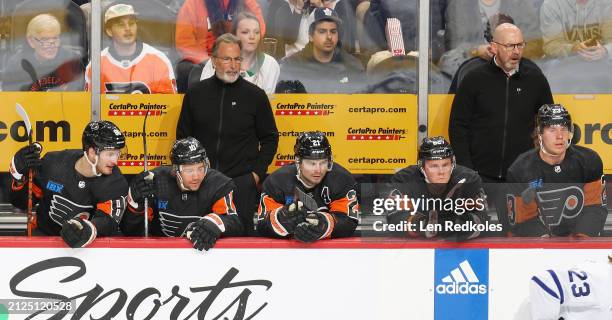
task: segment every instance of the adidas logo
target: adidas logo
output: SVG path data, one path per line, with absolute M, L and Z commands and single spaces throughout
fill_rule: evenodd
M 450 294 L 454 295 L 459 294 L 463 295 L 472 294 L 487 294 L 487 286 L 484 284 L 478 284 L 480 282 L 470 264 L 466 259 L 458 265 L 459 266 L 451 271 L 450 274 L 442 279 L 442 283 L 436 286 L 436 292 L 439 294 Z

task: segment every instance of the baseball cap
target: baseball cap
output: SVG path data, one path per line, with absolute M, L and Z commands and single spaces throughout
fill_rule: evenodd
M 330 8 L 323 7 L 319 7 L 315 9 L 314 14 L 314 21 L 310 24 L 314 24 L 317 23 L 321 21 L 331 21 L 335 22 L 340 25 L 342 21 L 339 17 L 336 11 Z
M 120 17 L 131 15 L 135 16 L 137 14 L 134 10 L 133 6 L 125 4 L 117 4 L 108 8 L 105 13 L 104 18 L 104 23 L 106 24 L 109 20 Z

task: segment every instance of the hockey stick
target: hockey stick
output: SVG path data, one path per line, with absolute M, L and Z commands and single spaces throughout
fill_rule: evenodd
M 28 183 L 27 206 L 27 233 L 28 237 L 32 237 L 33 212 L 32 210 L 33 206 L 32 192 L 33 184 L 33 177 L 34 173 L 32 167 L 28 171 Z M 28 138 L 29 145 L 33 144 L 31 124 L 29 117 L 27 113 L 23 107 L 18 103 L 15 104 L 16 111 L 22 119 L 25 125 Z
M 33 66 L 28 60 L 22 58 L 21 62 L 21 66 L 24 71 L 28 74 L 33 82 L 32 86 L 33 85 L 37 83 L 39 88 L 41 86 L 38 84 L 39 78 L 38 80 L 37 74 Z M 31 92 L 31 87 L 27 90 Z
M 148 173 L 148 159 L 146 133 L 146 124 L 149 113 L 149 107 L 147 106 L 145 115 L 143 123 L 143 131 L 142 129 L 143 137 L 143 141 L 144 161 L 144 171 Z M 144 236 L 148 238 L 148 199 L 149 198 L 145 197 L 144 202 Z M 150 173 L 145 179 L 149 180 L 153 178 Z

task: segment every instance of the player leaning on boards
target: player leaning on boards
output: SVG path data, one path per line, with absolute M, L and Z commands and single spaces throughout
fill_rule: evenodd
M 450 145 L 442 136 L 424 138 L 419 148 L 417 165 L 410 166 L 394 174 L 391 180 L 392 190 L 389 194 L 390 198 L 405 197 L 416 201 L 421 199 L 417 206 L 413 201 L 408 208 L 398 208 L 388 214 L 387 219 L 388 224 L 401 224 L 406 221 L 414 227 L 408 227 L 408 232 L 394 232 L 394 235 L 432 238 L 436 237 L 462 240 L 475 238 L 481 235 L 477 225 L 485 224 L 488 219 L 486 212 L 486 197 L 484 193 L 481 179 L 475 171 L 460 165 L 456 165 L 454 153 Z M 451 198 L 453 205 L 449 211 L 447 205 L 435 205 L 436 201 L 431 201 L 429 205 L 423 202 L 429 200 L 442 200 L 437 203 L 442 203 Z M 468 225 L 466 230 L 456 230 L 457 225 Z
M 573 320 L 587 320 L 612 319 L 612 254 L 608 256 L 607 261 L 587 261 L 570 269 L 561 269 L 557 268 L 539 272 L 530 279 L 530 295 L 531 315 L 530 320 L 556 320 L 560 319 Z
M 152 221 L 151 232 L 153 236 L 186 237 L 192 241 L 194 248 L 199 250 L 212 248 L 219 236 L 239 236 L 243 230 L 233 200 L 233 196 L 235 185 L 232 180 L 218 171 L 211 168 L 204 148 L 196 138 L 189 137 L 175 141 L 171 151 L 172 167 L 164 166 L 156 168 L 149 172 L 144 172 L 134 177 L 130 185 L 128 196 L 128 210 L 121 224 L 122 231 L 129 235 L 144 235 L 144 198 L 151 198 L 148 219 Z
M 521 154 L 508 170 L 508 190 L 507 199 L 508 215 L 511 226 L 510 234 L 518 236 L 598 236 L 604 227 L 607 214 L 602 160 L 596 152 L 586 147 L 571 145 L 573 126 L 570 114 L 561 104 L 546 104 L 539 109 L 536 120 L 537 148 Z
M 11 162 L 12 188 L 10 198 L 12 205 L 21 208 L 26 207 L 28 189 L 27 176 L 28 169 L 34 169 L 33 200 L 39 204 L 37 211 L 37 229 L 34 234 L 53 235 L 60 235 L 71 248 L 84 247 L 91 243 L 97 236 L 108 236 L 114 234 L 125 210 L 126 196 L 128 189 L 128 184 L 117 166 L 117 162 L 122 150 L 125 146 L 125 139 L 119 128 L 109 121 L 93 121 L 85 127 L 82 137 L 82 150 L 69 150 L 49 152 L 41 159 L 40 154 L 42 149 L 38 143 L 23 147 L 14 156 Z
M 257 231 L 264 236 L 279 238 L 287 238 L 292 237 L 303 242 L 313 242 L 321 239 L 347 237 L 352 235 L 358 223 L 359 204 L 356 194 L 356 182 L 347 170 L 333 161 L 331 146 L 326 136 L 317 130 L 301 134 L 297 139 L 294 147 L 295 165 L 287 165 L 274 172 L 264 182 L 258 212 Z

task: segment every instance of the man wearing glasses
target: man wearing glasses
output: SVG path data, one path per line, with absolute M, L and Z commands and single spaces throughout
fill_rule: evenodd
M 151 234 L 155 236 L 176 237 L 186 237 L 192 241 L 194 248 L 208 250 L 213 247 L 217 239 L 222 236 L 241 235 L 242 229 L 233 200 L 235 185 L 230 178 L 211 168 L 204 148 L 194 137 L 177 140 L 173 145 L 170 156 L 173 166 L 164 166 L 156 168 L 149 172 L 143 172 L 132 179 L 128 195 L 128 212 L 120 224 L 124 233 L 129 234 L 142 235 L 144 228 L 144 198 L 150 198 L 149 207 L 151 211 L 147 217 L 151 222 Z
M 126 206 L 127 182 L 117 166 L 117 162 L 125 145 L 125 139 L 119 128 L 109 121 L 93 121 L 85 127 L 82 137 L 82 150 L 49 151 L 40 159 L 42 148 L 40 144 L 34 143 L 21 148 L 13 157 L 10 164 L 10 172 L 12 176 L 12 185 L 10 199 L 13 205 L 25 210 L 28 205 L 29 175 L 33 175 L 32 191 L 32 201 L 38 204 L 34 225 L 34 234 L 51 235 L 60 235 L 69 246 L 74 248 L 87 246 L 98 236 L 110 236 L 117 230 Z
M 256 186 L 265 176 L 268 168 L 276 152 L 278 144 L 278 132 L 267 95 L 263 90 L 240 77 L 241 45 L 239 38 L 227 32 L 216 39 L 212 52 L 212 59 L 215 75 L 196 84 L 188 90 L 184 97 L 176 133 L 177 140 L 191 136 L 199 140 L 207 151 L 212 168 L 219 171 L 233 179 L 236 185 L 235 194 L 235 204 L 246 234 L 253 232 L 253 221 L 258 194 Z
M 26 38 L 28 46 L 22 51 L 18 52 L 8 60 L 7 66 L 3 76 L 2 90 L 7 91 L 81 91 L 83 87 L 83 73 L 84 67 L 79 57 L 73 53 L 62 48 L 60 39 L 61 29 L 60 24 L 54 16 L 47 14 L 40 14 L 31 19 L 26 28 Z
M 466 75 L 459 87 L 453 101 L 449 124 L 449 135 L 456 157 L 457 163 L 477 171 L 485 184 L 485 189 L 498 209 L 505 206 L 503 198 L 491 183 L 504 182 L 508 168 L 519 154 L 531 149 L 533 145 L 531 137 L 534 127 L 534 119 L 540 106 L 551 103 L 553 99 L 548 82 L 542 73 L 530 64 L 525 63 L 522 57 L 525 44 L 521 30 L 513 24 L 503 23 L 495 29 L 491 45 L 494 56 L 490 63 L 478 67 Z M 500 221 L 507 227 L 506 218 L 502 215 Z

